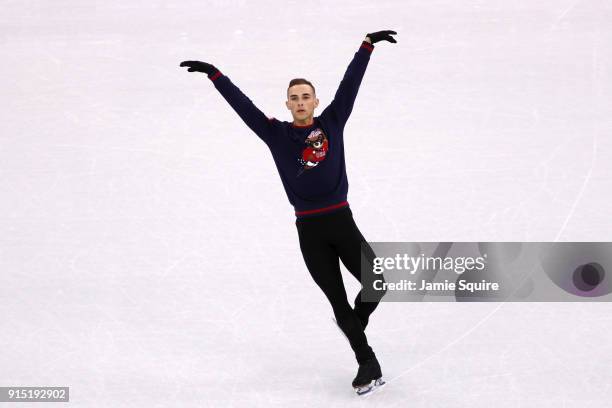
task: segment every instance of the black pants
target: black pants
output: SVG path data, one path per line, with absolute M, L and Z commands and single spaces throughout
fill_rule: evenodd
M 374 356 L 374 352 L 368 344 L 363 325 L 368 322 L 369 316 L 376 308 L 385 292 L 377 292 L 378 298 L 371 302 L 362 302 L 361 297 L 362 290 L 356 297 L 354 310 L 349 303 L 340 270 L 339 260 L 341 260 L 351 274 L 364 285 L 370 285 L 374 279 L 382 279 L 382 275 L 374 275 L 368 267 L 370 273 L 361 274 L 361 260 L 362 254 L 371 266 L 375 254 L 355 224 L 351 210 L 347 207 L 335 212 L 308 218 L 298 218 L 296 222 L 301 250 L 307 267 L 316 284 L 320 287 L 331 304 L 336 321 L 347 337 L 357 359 L 360 363 Z M 361 243 L 365 243 L 365 247 L 362 251 Z

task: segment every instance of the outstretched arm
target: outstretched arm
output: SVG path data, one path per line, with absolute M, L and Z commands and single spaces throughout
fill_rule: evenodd
M 238 87 L 232 83 L 228 77 L 224 75 L 214 66 L 205 62 L 197 61 L 182 61 L 180 67 L 189 67 L 188 72 L 201 72 L 206 73 L 216 88 L 224 98 L 250 129 L 258 135 L 266 144 L 270 145 L 272 134 L 271 130 L 272 126 L 272 120 L 268 119 Z
M 370 55 L 374 48 L 373 44 L 380 41 L 388 41 L 396 44 L 396 40 L 390 35 L 398 34 L 394 31 L 386 30 L 368 34 L 361 45 L 347 69 L 332 102 L 322 113 L 320 117 L 332 116 L 344 126 L 351 112 L 362 80 L 369 61 Z

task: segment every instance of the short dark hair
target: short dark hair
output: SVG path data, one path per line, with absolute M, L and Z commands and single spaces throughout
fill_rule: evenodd
M 287 90 L 288 92 L 289 88 L 290 88 L 295 85 L 299 85 L 303 84 L 308 85 L 312 88 L 313 92 L 313 94 L 316 94 L 315 88 L 313 84 L 309 81 L 303 78 L 293 78 L 289 83 Z

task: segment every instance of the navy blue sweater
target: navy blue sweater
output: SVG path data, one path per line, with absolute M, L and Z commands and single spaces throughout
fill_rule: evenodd
M 288 122 L 266 117 L 239 88 L 232 83 L 228 77 L 219 72 L 209 76 L 216 88 L 251 130 L 257 134 L 269 147 L 288 198 L 298 218 L 318 215 L 338 210 L 347 206 L 348 181 L 346 172 L 343 137 L 344 126 L 351 112 L 361 82 L 374 47 L 367 42 L 363 42 L 347 69 L 332 102 L 323 111 L 320 116 L 314 118 L 313 124 L 308 126 L 298 126 Z

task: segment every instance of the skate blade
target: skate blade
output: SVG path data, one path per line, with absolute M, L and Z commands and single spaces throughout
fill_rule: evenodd
M 381 378 L 369 382 L 371 383 L 366 385 L 355 387 L 355 391 L 359 396 L 363 396 L 372 393 L 386 384 L 386 382 Z

